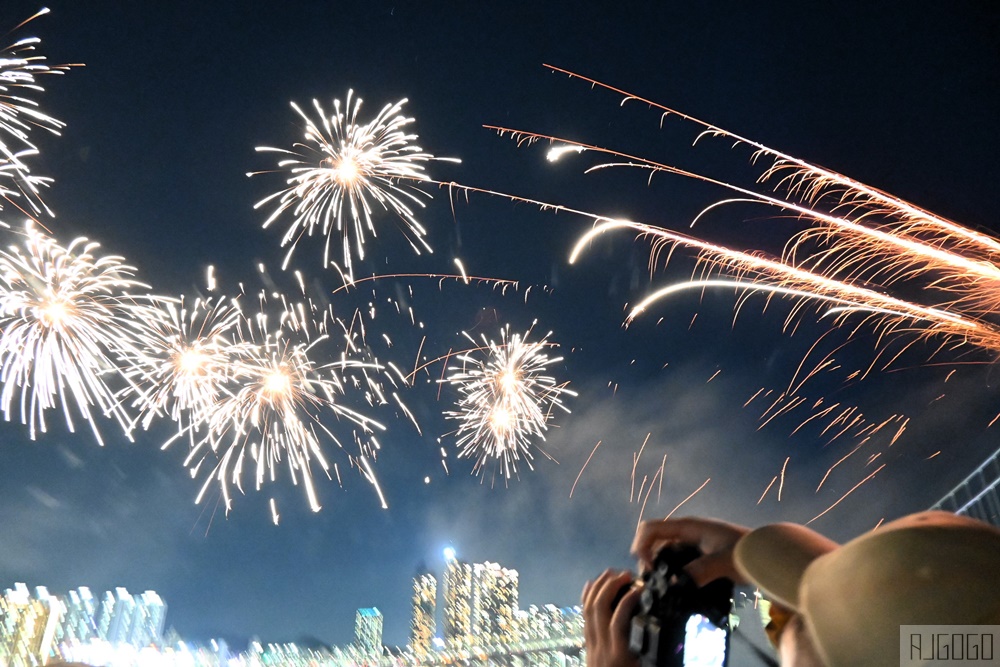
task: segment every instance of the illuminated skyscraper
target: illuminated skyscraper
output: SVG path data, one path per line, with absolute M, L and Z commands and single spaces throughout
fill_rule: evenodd
M 381 612 L 376 608 L 364 608 L 356 610 L 355 645 L 362 654 L 376 657 L 380 656 L 382 651 L 382 641 L 383 619 Z
M 443 637 L 446 648 L 461 648 L 469 646 L 473 636 L 472 617 L 473 569 L 471 565 L 457 560 L 451 553 L 446 563 L 444 579 Z
M 131 596 L 124 587 L 105 594 L 98 601 L 85 586 L 63 596 L 53 596 L 43 587 L 38 587 L 32 599 L 25 584 L 19 584 L 0 598 L 0 665 L 7 667 L 31 666 L 41 664 L 54 653 L 100 640 L 119 645 L 126 644 L 141 648 L 161 642 L 167 606 L 155 592 L 147 591 L 140 596 Z
M 115 605 L 115 597 L 112 592 L 108 591 L 103 595 L 95 617 L 95 622 L 97 629 L 97 637 L 102 640 L 107 640 L 109 628 L 113 614 Z
M 518 622 L 523 634 L 523 641 L 536 641 L 542 639 L 554 639 L 563 638 L 582 639 L 583 623 L 582 611 L 579 607 L 573 608 L 561 608 L 551 604 L 547 604 L 540 607 L 533 605 L 529 606 L 528 611 L 518 612 Z
M 78 592 L 71 592 L 67 599 L 67 617 L 60 631 L 61 641 L 85 641 L 96 638 L 115 644 L 129 644 L 140 648 L 161 642 L 165 623 L 167 606 L 155 591 L 147 591 L 141 595 L 133 596 L 123 586 L 104 594 L 99 605 L 91 598 L 89 590 L 82 588 Z M 85 617 L 87 610 L 90 615 Z
M 425 658 L 430 652 L 436 628 L 435 616 L 436 608 L 437 582 L 434 576 L 425 572 L 417 575 L 413 581 L 412 616 L 410 650 L 419 659 Z
M 518 639 L 518 629 L 515 619 L 518 606 L 518 572 L 489 562 L 470 565 L 457 560 L 450 553 L 445 567 L 443 623 L 445 645 L 449 648 L 466 648 L 478 645 L 515 643 Z
M 516 642 L 517 638 L 515 619 L 518 603 L 518 574 L 516 570 L 505 568 L 496 563 L 476 564 L 473 569 L 472 631 L 478 644 L 504 644 Z
M 110 616 L 107 621 L 107 633 L 104 638 L 112 644 L 127 644 L 135 612 L 136 606 L 134 598 L 124 587 L 119 587 L 115 589 L 110 610 Z

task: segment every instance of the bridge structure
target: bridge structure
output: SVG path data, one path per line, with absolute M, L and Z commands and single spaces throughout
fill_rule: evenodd
M 964 515 L 1000 526 L 1000 449 L 998 449 L 951 491 L 935 504 L 931 509 L 940 509 Z
M 436 650 L 419 657 L 407 651 L 395 650 L 379 656 L 364 656 L 354 649 L 306 650 L 289 645 L 269 645 L 256 654 L 243 654 L 228 661 L 229 665 L 244 667 L 583 667 L 584 661 L 582 627 L 569 633 L 553 637 L 532 638 L 504 644 L 486 644 L 468 647 Z
M 377 667 L 445 667 L 449 666 L 462 667 L 524 667 L 542 665 L 557 667 L 570 667 L 576 664 L 582 664 L 583 633 L 552 638 L 541 638 L 521 641 L 513 643 L 480 646 L 457 650 L 444 650 L 431 654 L 419 661 L 406 657 L 401 661 L 393 660 L 391 655 L 387 662 L 383 662 Z

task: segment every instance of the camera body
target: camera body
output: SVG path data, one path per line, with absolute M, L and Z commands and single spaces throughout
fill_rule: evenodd
M 725 635 L 709 642 L 712 655 L 696 657 L 698 664 L 726 666 L 729 643 L 729 617 L 732 605 L 733 585 L 729 579 L 719 579 L 699 588 L 683 569 L 685 565 L 701 555 L 699 548 L 688 545 L 670 545 L 660 550 L 655 559 L 652 570 L 644 574 L 642 580 L 643 591 L 631 624 L 629 643 L 630 651 L 639 657 L 642 667 L 682 667 L 686 664 L 694 664 L 689 651 L 696 638 L 688 634 L 689 618 L 700 616 L 713 626 L 707 629 Z M 685 660 L 686 651 L 690 656 Z

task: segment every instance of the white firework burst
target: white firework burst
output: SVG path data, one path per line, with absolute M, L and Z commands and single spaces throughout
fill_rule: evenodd
M 116 256 L 95 257 L 98 244 L 79 237 L 65 247 L 28 224 L 22 246 L 14 245 L 0 252 L 0 404 L 9 422 L 16 396 L 20 395 L 20 420 L 29 426 L 31 438 L 46 430 L 45 411 L 61 405 L 68 426 L 72 431 L 71 403 L 90 425 L 98 441 L 102 442 L 91 412 L 94 405 L 106 416 L 114 416 L 125 429 L 129 420 L 113 389 L 123 378 L 116 361 L 137 352 L 136 322 L 150 319 L 154 297 L 133 295 L 129 292 L 149 288 L 133 279 L 135 269 Z
M 544 439 L 555 408 L 570 412 L 563 402 L 563 397 L 577 395 L 547 373 L 550 366 L 562 361 L 562 357 L 549 357 L 545 351 L 555 345 L 547 341 L 551 332 L 538 341 L 529 342 L 531 327 L 523 334 L 510 332 L 509 325 L 502 328 L 499 343 L 482 336 L 482 345 L 457 356 L 462 365 L 449 368 L 450 374 L 444 381 L 456 388 L 460 395 L 455 411 L 445 412 L 445 417 L 459 421 L 455 434 L 460 457 L 476 458 L 475 471 L 482 471 L 487 463 L 494 459 L 498 464 L 502 475 L 508 478 L 517 474 L 517 463 L 522 460 L 531 468 L 533 459 L 532 442 Z
M 414 119 L 401 114 L 405 99 L 384 106 L 371 120 L 364 122 L 359 119 L 362 101 L 349 90 L 343 110 L 339 99 L 334 100 L 334 113 L 328 116 L 316 99 L 312 103 L 319 120 L 314 120 L 293 102 L 292 106 L 306 123 L 304 139 L 290 150 L 258 146 L 257 151 L 282 153 L 277 169 L 287 173 L 286 188 L 259 201 L 255 209 L 277 202 L 276 208 L 264 223 L 265 229 L 287 212 L 291 217 L 291 222 L 282 240 L 282 246 L 290 245 L 284 263 L 286 267 L 299 240 L 305 235 L 311 236 L 317 231 L 326 237 L 323 257 L 324 267 L 331 264 L 330 245 L 339 236 L 342 246 L 343 272 L 350 281 L 353 277 L 354 256 L 364 259 L 366 239 L 377 236 L 376 217 L 380 214 L 395 215 L 414 252 L 432 251 L 425 238 L 426 230 L 416 218 L 416 211 L 431 196 L 418 185 L 430 181 L 424 165 L 431 160 L 459 161 L 451 158 L 437 158 L 413 143 L 418 137 L 406 130 Z
M 140 346 L 135 357 L 126 359 L 123 371 L 132 384 L 123 392 L 123 400 L 132 397 L 132 405 L 140 410 L 136 422 L 147 428 L 156 416 L 165 415 L 177 423 L 179 435 L 187 432 L 193 447 L 195 434 L 207 423 L 216 406 L 229 391 L 234 375 L 232 362 L 246 353 L 244 348 L 252 344 L 241 340 L 236 334 L 243 315 L 237 306 L 224 300 L 196 299 L 189 307 L 183 299 L 164 301 L 155 312 L 157 317 L 140 323 Z
M 230 485 L 235 485 L 242 494 L 244 467 L 249 464 L 252 468 L 256 490 L 275 480 L 283 462 L 293 483 L 304 487 L 311 510 L 321 509 L 313 482 L 313 466 L 317 465 L 329 479 L 331 468 L 324 451 L 324 442 L 332 442 L 337 448 L 347 451 L 348 440 L 343 424 L 358 449 L 348 453 L 350 461 L 378 489 L 369 461 L 378 445 L 373 433 L 384 428 L 379 422 L 349 407 L 343 400 L 353 371 L 377 370 L 370 364 L 350 359 L 345 355 L 333 363 L 318 363 L 311 358 L 328 337 L 322 334 L 308 343 L 292 341 L 285 330 L 268 331 L 267 318 L 261 315 L 251 320 L 244 320 L 246 339 L 230 362 L 230 387 L 215 404 L 206 422 L 207 433 L 196 442 L 185 461 L 195 477 L 206 462 L 212 466 L 195 501 L 199 503 L 210 487 L 217 483 L 228 511 L 231 507 Z M 335 432 L 331 420 L 342 423 Z

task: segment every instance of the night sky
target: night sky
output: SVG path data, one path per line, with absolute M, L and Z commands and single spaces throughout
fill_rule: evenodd
M 50 432 L 32 442 L 20 423 L 0 424 L 0 588 L 22 581 L 60 593 L 79 586 L 157 591 L 169 605 L 168 620 L 185 638 L 351 641 L 355 609 L 375 605 L 385 614 L 385 643 L 407 643 L 411 578 L 421 565 L 440 573 L 448 544 L 467 562 L 496 561 L 520 572 L 520 603 L 576 604 L 583 582 L 610 565 L 629 567 L 627 548 L 641 511 L 639 488 L 667 459 L 662 488 L 650 494 L 644 517 L 663 516 L 711 477 L 710 483 L 680 510 L 753 524 L 815 517 L 884 462 L 886 467 L 813 526 L 839 540 L 935 502 L 996 448 L 997 378 L 991 357 L 974 350 L 944 351 L 927 364 L 932 345 L 915 348 L 886 371 L 848 383 L 837 373 L 803 388 L 804 395 L 858 406 L 873 422 L 899 413 L 912 419 L 899 441 L 876 436 L 815 490 L 825 471 L 859 443 L 847 437 L 829 444 L 814 425 L 791 435 L 805 413 L 761 424 L 762 402 L 743 405 L 761 388 L 781 388 L 828 324 L 807 313 L 793 335 L 783 330 L 788 305 L 750 300 L 734 321 L 732 292 L 692 294 L 666 301 L 625 330 L 625 308 L 655 286 L 690 276 L 693 264 L 683 251 L 649 278 L 649 245 L 623 233 L 603 238 L 574 266 L 566 258 L 589 220 L 485 195 L 463 196 L 429 186 L 434 197 L 420 214 L 435 254 L 415 256 L 389 220 L 357 274 L 452 273 L 458 256 L 473 275 L 519 281 L 516 291 L 416 279 L 376 281 L 375 298 L 406 296 L 424 329 L 391 312 L 374 320 L 394 337 L 393 361 L 412 369 L 422 336 L 427 361 L 463 345 L 461 331 L 498 338 L 500 326 L 551 334 L 564 358 L 551 372 L 579 393 L 556 418 L 534 466 L 508 482 L 457 458 L 442 415 L 456 396 L 438 388 L 439 362 L 402 396 L 422 429 L 389 410 L 376 469 L 390 509 L 382 510 L 373 488 L 345 465 L 342 487 L 322 479 L 318 514 L 285 477 L 264 492 L 237 496 L 227 518 L 214 493 L 194 505 L 199 484 L 183 469 L 184 443 L 159 451 L 173 426 L 161 422 L 129 444 L 109 421 L 99 424 L 108 444 L 100 449 L 82 423 L 72 435 L 54 413 Z M 821 7 L 788 2 L 447 3 L 441 2 L 59 2 L 17 35 L 38 35 L 49 63 L 85 63 L 62 76 L 43 78 L 42 108 L 68 124 L 61 137 L 33 134 L 41 152 L 32 171 L 56 179 L 45 198 L 57 216 L 47 224 L 63 242 L 85 235 L 139 268 L 139 277 L 160 293 L 197 295 L 212 264 L 223 290 L 263 287 L 257 265 L 280 287 L 294 282 L 280 271 L 282 225 L 261 229 L 268 212 L 252 205 L 283 186 L 280 174 L 245 175 L 274 168 L 275 158 L 255 146 L 288 147 L 301 136 L 301 121 L 288 104 L 318 99 L 326 109 L 353 88 L 368 114 L 403 97 L 421 148 L 463 163 L 430 163 L 434 178 L 680 229 L 725 191 L 691 180 L 622 169 L 583 174 L 595 159 L 583 154 L 549 165 L 542 146 L 524 147 L 483 127 L 486 123 L 542 132 L 638 154 L 744 185 L 758 176 L 748 149 L 708 138 L 692 146 L 697 129 L 645 107 L 549 71 L 543 63 L 574 70 L 866 182 L 972 228 L 999 231 L 1000 10 L 990 2 L 840 2 Z M 719 242 L 776 253 L 800 224 L 759 207 L 734 207 L 707 216 L 693 232 Z M 301 242 L 293 261 L 316 293 L 331 293 L 339 277 L 321 266 L 321 241 Z M 876 341 L 863 329 L 839 358 L 845 369 L 868 367 Z M 39 5 L 9 0 L 0 7 L 0 25 L 13 28 Z M 347 312 L 371 299 L 369 288 L 333 305 Z M 787 460 L 780 503 L 775 488 L 757 502 Z M 272 525 L 267 499 L 278 498 L 281 524 Z M 449 450 L 447 476 L 439 447 Z

